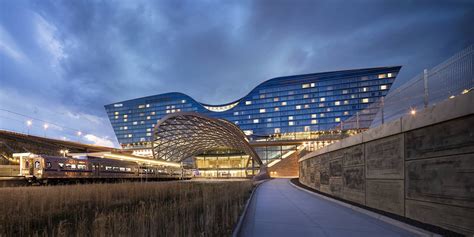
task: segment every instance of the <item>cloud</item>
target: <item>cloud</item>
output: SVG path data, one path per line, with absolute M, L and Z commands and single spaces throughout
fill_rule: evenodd
M 90 134 L 86 134 L 85 136 L 84 134 L 84 139 L 85 139 L 90 142 L 92 142 L 93 145 L 103 146 L 110 147 L 114 147 L 114 143 L 107 137 L 98 137 L 94 135 Z

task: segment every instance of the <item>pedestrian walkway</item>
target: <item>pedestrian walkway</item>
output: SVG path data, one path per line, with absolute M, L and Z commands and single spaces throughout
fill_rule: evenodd
M 306 236 L 416 236 L 411 232 L 405 230 L 338 204 L 324 199 L 301 190 L 294 187 L 289 183 L 289 179 L 273 179 L 260 185 L 255 194 L 250 204 L 239 236 L 247 237 L 256 236 L 260 237 L 269 236 L 301 237 Z

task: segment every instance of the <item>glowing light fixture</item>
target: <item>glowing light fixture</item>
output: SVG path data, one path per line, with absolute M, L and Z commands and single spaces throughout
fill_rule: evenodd
M 411 116 L 412 115 L 415 115 L 416 114 L 416 110 L 412 108 L 410 111 Z

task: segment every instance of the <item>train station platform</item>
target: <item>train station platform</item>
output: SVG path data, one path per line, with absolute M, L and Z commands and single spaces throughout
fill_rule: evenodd
M 239 235 L 244 237 L 261 236 L 296 236 L 300 237 L 307 236 L 416 236 L 431 235 L 411 231 L 375 218 L 369 215 L 354 210 L 350 208 L 328 200 L 317 195 L 299 189 L 290 184 L 289 179 L 273 179 L 261 184 L 257 189 L 248 207 Z

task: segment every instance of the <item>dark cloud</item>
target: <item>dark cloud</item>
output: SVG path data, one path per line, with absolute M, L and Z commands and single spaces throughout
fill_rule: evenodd
M 398 82 L 406 81 L 425 68 L 432 67 L 473 42 L 474 5 L 472 1 L 310 1 L 302 0 L 220 1 L 89 1 L 0 1 L 0 28 L 1 92 L 16 97 L 18 101 L 2 101 L 2 107 L 15 108 L 26 114 L 32 114 L 35 108 L 43 109 L 42 117 L 56 113 L 47 119 L 57 119 L 71 127 L 93 130 L 97 135 L 114 137 L 105 117 L 103 104 L 149 95 L 173 91 L 184 92 L 203 102 L 213 104 L 230 102 L 245 95 L 251 89 L 265 80 L 279 76 L 354 68 L 393 65 L 404 65 Z M 85 116 L 99 124 L 95 127 L 81 120 Z M 65 114 L 74 115 L 76 125 L 64 118 Z M 13 127 L 1 120 L 6 128 Z

